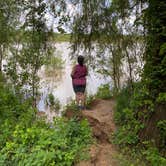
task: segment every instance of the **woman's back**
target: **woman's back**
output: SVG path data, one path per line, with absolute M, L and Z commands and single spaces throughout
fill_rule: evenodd
M 74 69 L 73 76 L 72 74 L 73 80 L 73 84 L 76 85 L 86 85 L 86 81 L 87 69 L 85 65 L 79 65 L 79 64 L 75 66 Z

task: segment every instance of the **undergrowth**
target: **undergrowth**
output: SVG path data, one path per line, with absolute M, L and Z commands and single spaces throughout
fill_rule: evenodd
M 81 156 L 87 154 L 86 149 L 90 143 L 91 139 L 91 134 L 90 129 L 86 120 L 79 122 L 73 119 L 67 121 L 61 118 L 57 118 L 54 122 L 54 125 L 49 126 L 49 125 L 39 122 L 35 122 L 32 126 L 26 127 L 21 124 L 17 124 L 14 129 L 10 134 L 12 134 L 8 138 L 5 144 L 1 147 L 0 156 L 0 164 L 3 165 L 12 165 L 10 166 L 24 165 L 28 166 L 33 165 L 56 165 L 63 166 L 72 165 L 80 160 Z
M 153 139 L 148 140 L 145 142 L 140 139 L 139 134 L 142 129 L 144 129 L 145 125 L 146 125 L 142 119 L 147 119 L 150 114 L 154 112 L 154 108 L 155 104 L 152 100 L 148 98 L 148 92 L 144 86 L 143 88 L 141 82 L 139 82 L 134 84 L 134 88 L 132 92 L 132 94 L 129 86 L 123 88 L 119 94 L 116 99 L 116 110 L 114 116 L 115 121 L 118 129 L 117 130 L 114 134 L 114 136 L 113 143 L 119 146 L 123 155 L 125 156 L 124 159 L 124 165 L 126 164 L 125 163 L 129 165 L 140 165 L 159 166 L 166 165 L 166 157 L 162 151 L 165 143 L 166 124 L 165 121 L 160 121 L 156 124 L 160 131 L 160 135 L 161 141 L 160 141 L 162 149 L 160 149 L 153 143 Z M 127 158 L 126 162 L 125 158 Z
M 97 97 L 95 98 L 105 99 L 109 99 L 113 97 L 113 93 L 111 92 L 109 84 L 104 84 L 99 87 L 95 96 Z
M 64 118 L 55 118 L 52 124 L 47 123 L 43 120 L 36 118 L 36 110 L 32 108 L 29 102 L 25 100 L 21 100 L 12 92 L 11 88 L 0 81 L 0 117 L 1 115 L 0 124 L 0 143 L 0 165 L 5 166 L 5 165 L 12 166 L 20 166 L 24 165 L 27 166 L 46 166 L 44 165 L 51 166 L 55 165 L 58 166 L 70 166 L 76 163 L 82 159 L 87 159 L 88 155 L 87 149 L 92 140 L 91 131 L 87 120 L 83 120 L 79 121 L 76 119 L 72 119 L 68 120 Z

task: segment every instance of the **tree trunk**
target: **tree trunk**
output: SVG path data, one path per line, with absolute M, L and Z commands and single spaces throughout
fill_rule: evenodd
M 114 87 L 117 93 L 118 89 L 117 81 L 116 74 L 116 68 L 115 57 L 114 52 L 112 47 L 110 48 L 112 55 L 112 61 L 113 73 L 112 77 L 114 82 Z
M 133 82 L 132 71 L 132 67 L 129 54 L 127 50 L 127 47 L 126 50 L 125 49 L 127 58 L 129 70 L 129 81 L 131 89 L 132 91 L 133 89 Z
M 2 46 L 0 44 L 0 73 L 2 73 L 2 65 L 3 55 L 2 50 Z
M 37 103 L 36 99 L 37 95 L 36 82 L 36 78 L 35 80 L 36 76 L 36 72 L 37 73 L 36 67 L 35 67 L 32 78 L 32 89 L 33 101 L 33 105 L 36 109 Z

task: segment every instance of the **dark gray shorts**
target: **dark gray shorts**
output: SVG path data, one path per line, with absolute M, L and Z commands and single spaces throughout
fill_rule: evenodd
M 80 92 L 84 93 L 85 91 L 86 85 L 73 85 L 73 88 L 75 93 Z

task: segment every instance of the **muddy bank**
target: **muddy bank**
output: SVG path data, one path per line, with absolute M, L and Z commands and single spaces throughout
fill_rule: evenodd
M 118 165 L 116 159 L 117 152 L 116 147 L 112 144 L 111 143 L 111 136 L 112 134 L 116 129 L 113 119 L 113 114 L 114 106 L 115 104 L 113 100 L 95 100 L 92 104 L 92 105 L 91 109 L 82 111 L 77 113 L 77 117 L 81 119 L 84 118 L 88 119 L 90 125 L 92 129 L 94 139 L 97 141 L 90 147 L 89 151 L 90 155 L 90 159 L 87 161 L 83 161 L 75 165 L 78 166 L 116 166 Z M 65 115 L 69 118 L 75 116 L 75 112 L 73 112 L 70 110 L 68 110 Z

